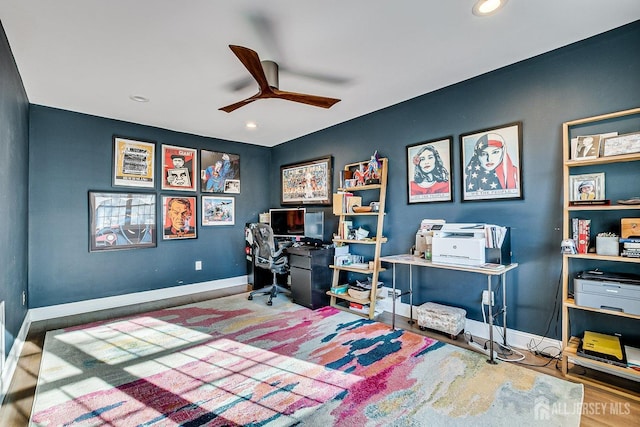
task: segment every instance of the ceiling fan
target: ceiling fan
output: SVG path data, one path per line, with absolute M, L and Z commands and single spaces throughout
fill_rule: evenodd
M 329 108 L 341 100 L 339 99 L 318 96 L 300 93 L 283 91 L 279 90 L 278 73 L 278 65 L 272 61 L 260 61 L 258 54 L 251 49 L 242 46 L 234 45 L 229 45 L 230 48 L 246 68 L 258 84 L 259 90 L 254 96 L 218 109 L 229 113 L 259 99 L 276 98 L 310 105 L 325 108 Z

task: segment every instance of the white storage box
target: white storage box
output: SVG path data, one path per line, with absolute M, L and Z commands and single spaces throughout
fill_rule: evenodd
M 450 335 L 453 340 L 460 333 L 465 329 L 466 311 L 460 308 L 447 306 L 431 302 L 428 302 L 416 308 L 417 316 L 417 321 L 421 330 L 430 329 L 436 330 Z

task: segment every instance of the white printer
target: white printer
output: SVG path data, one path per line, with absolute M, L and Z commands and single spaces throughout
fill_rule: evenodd
M 435 264 L 449 264 L 467 266 L 478 266 L 486 263 L 485 251 L 486 241 L 485 228 L 485 224 L 461 223 L 446 223 L 432 228 L 433 233 L 432 244 L 432 262 Z

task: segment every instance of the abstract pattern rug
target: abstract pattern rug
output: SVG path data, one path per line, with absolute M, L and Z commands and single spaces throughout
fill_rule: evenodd
M 583 391 L 582 386 L 507 363 L 487 364 L 484 356 L 407 331 L 391 330 L 389 326 L 329 307 L 313 311 L 279 297 L 268 307 L 261 297 L 249 302 L 243 294 L 107 321 L 47 332 L 31 421 L 33 426 L 324 426 L 343 426 L 534 425 L 579 425 Z

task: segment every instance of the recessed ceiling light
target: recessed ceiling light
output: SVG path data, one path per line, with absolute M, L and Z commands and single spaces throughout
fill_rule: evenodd
M 473 7 L 472 11 L 474 15 L 482 17 L 491 15 L 495 13 L 500 9 L 506 4 L 508 0 L 478 0 Z
M 129 98 L 134 101 L 142 103 L 149 102 L 149 99 L 143 96 L 139 95 L 130 95 Z
M 245 124 L 245 127 L 248 129 L 255 129 L 257 128 L 257 124 L 254 122 L 250 121 Z

